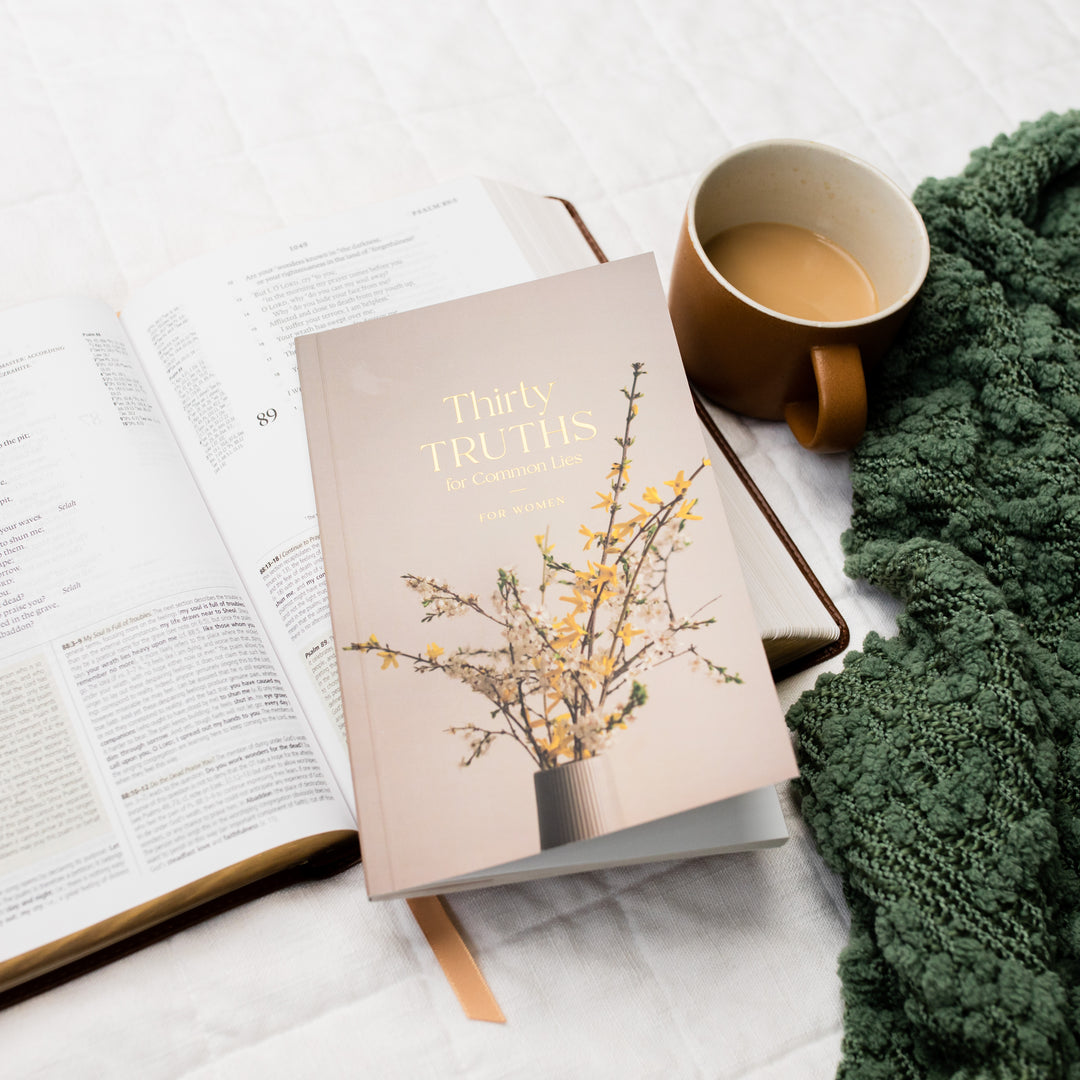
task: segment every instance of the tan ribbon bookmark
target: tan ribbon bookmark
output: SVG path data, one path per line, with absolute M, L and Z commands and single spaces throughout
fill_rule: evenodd
M 407 899 L 407 903 L 467 1016 L 472 1019 L 505 1023 L 505 1018 L 473 957 L 452 920 L 441 895 Z

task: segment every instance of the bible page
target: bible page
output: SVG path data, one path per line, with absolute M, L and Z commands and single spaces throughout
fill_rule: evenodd
M 202 500 L 113 312 L 91 301 L 47 301 L 0 315 L 0 792 L 0 964 L 267 850 L 302 838 L 354 828 L 351 810 L 311 736 Z

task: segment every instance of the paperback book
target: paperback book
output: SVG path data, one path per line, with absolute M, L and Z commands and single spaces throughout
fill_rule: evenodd
M 790 742 L 651 256 L 640 256 L 297 339 L 297 352 L 368 890 L 373 897 L 415 895 L 592 867 L 781 843 L 787 837 L 772 785 L 797 774 Z

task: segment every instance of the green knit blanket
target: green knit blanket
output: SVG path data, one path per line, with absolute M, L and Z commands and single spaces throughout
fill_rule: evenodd
M 1080 1078 L 1080 112 L 1045 117 L 977 152 L 961 177 L 925 181 L 914 195 L 931 237 L 931 267 L 921 298 L 876 381 L 867 435 L 852 457 L 853 517 L 844 541 L 847 571 L 897 595 L 904 607 L 895 639 L 870 635 L 840 673 L 823 675 L 789 712 L 801 762 L 800 805 L 828 864 L 841 875 L 852 916 L 851 938 L 839 961 L 846 1008 L 842 1078 L 894 1080 L 909 1077 Z

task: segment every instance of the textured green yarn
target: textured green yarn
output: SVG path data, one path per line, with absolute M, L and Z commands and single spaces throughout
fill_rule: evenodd
M 1046 117 L 976 153 L 961 177 L 921 184 L 915 196 L 931 236 L 931 270 L 916 309 L 878 378 L 867 436 L 852 457 L 853 517 L 845 542 L 848 572 L 894 593 L 905 605 L 895 639 L 871 635 L 838 674 L 825 675 L 788 713 L 800 753 L 802 810 L 828 863 L 842 876 L 852 915 L 851 940 L 840 961 L 846 1006 L 843 1078 L 1080 1078 L 1080 112 Z

